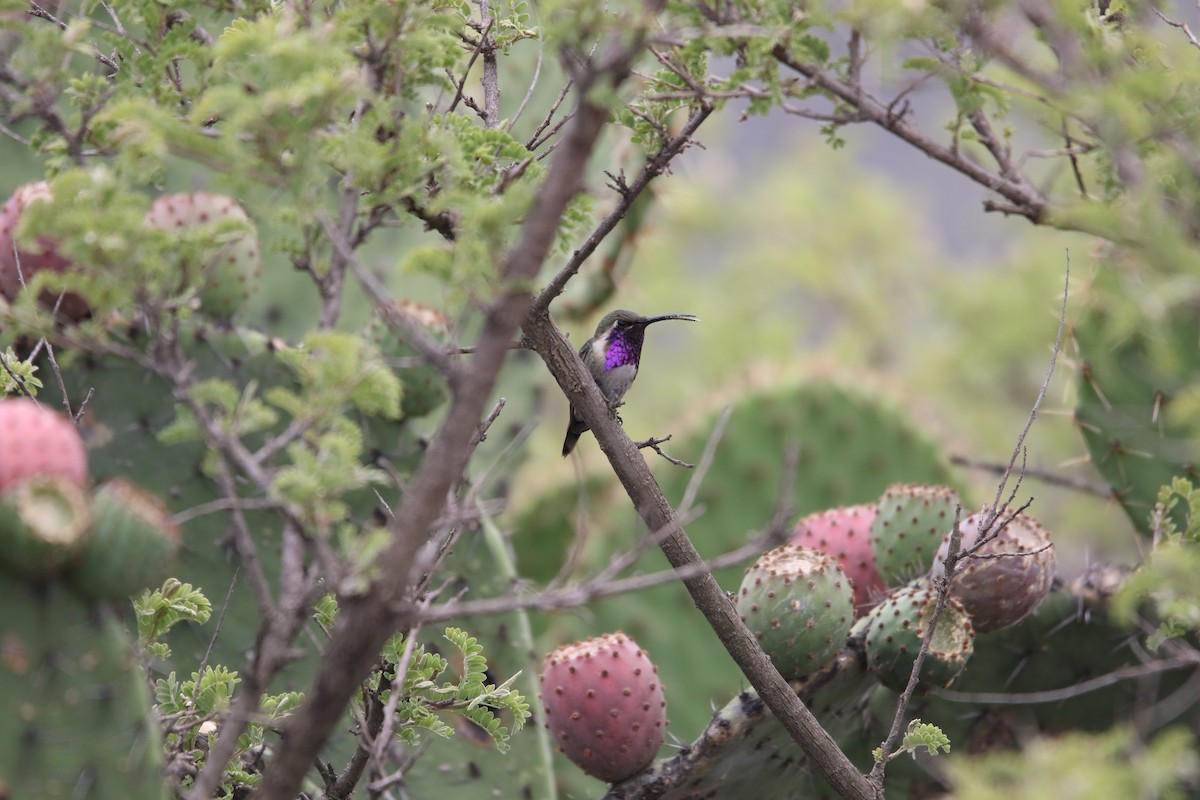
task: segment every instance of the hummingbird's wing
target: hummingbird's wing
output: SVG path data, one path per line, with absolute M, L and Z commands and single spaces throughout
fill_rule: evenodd
M 573 404 L 570 408 L 570 417 L 567 431 L 561 455 L 565 458 L 573 450 L 581 435 L 589 429 L 589 425 L 578 415 Z M 587 358 L 593 344 L 593 339 L 589 338 L 578 350 L 579 355 L 587 364 Z

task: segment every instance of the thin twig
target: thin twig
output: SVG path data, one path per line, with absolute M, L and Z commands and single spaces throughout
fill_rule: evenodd
M 1114 498 L 1112 488 L 1107 485 L 1079 477 L 1065 475 L 1045 469 L 1027 467 L 1024 471 L 1025 476 L 1053 485 L 1072 489 L 1103 498 Z M 961 455 L 950 455 L 950 462 L 955 465 L 1002 475 L 1008 470 L 1008 465 L 1002 463 L 980 460 Z
M 1151 663 L 1127 666 L 1097 677 L 1082 681 L 1060 689 L 1021 693 L 991 692 L 964 692 L 935 688 L 931 691 L 938 697 L 953 702 L 969 703 L 976 705 L 1030 705 L 1061 702 L 1090 693 L 1127 680 L 1138 679 L 1168 671 L 1200 665 L 1200 658 L 1190 655 Z

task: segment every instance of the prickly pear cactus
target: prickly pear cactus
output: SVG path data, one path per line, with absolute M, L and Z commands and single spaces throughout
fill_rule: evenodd
M 147 213 L 146 221 L 150 226 L 167 232 L 179 240 L 168 251 L 177 256 L 179 273 L 183 284 L 195 284 L 201 310 L 217 319 L 227 319 L 234 315 L 257 287 L 261 266 L 257 232 L 245 211 L 233 198 L 212 193 L 200 192 L 192 194 L 175 194 L 157 198 Z
M 666 724 L 666 705 L 657 669 L 633 640 L 621 633 L 613 633 L 560 647 L 546 658 L 541 676 L 541 694 L 546 724 L 561 752 L 588 774 L 605 781 L 614 782 L 626 779 L 649 765 L 663 744 Z
M 1056 574 L 1054 552 L 1049 533 L 1038 521 L 1024 513 L 1017 516 L 1000 517 L 993 526 L 994 536 L 974 556 L 959 560 L 950 589 L 968 611 L 976 632 L 987 633 L 1015 624 L 1032 612 L 1049 592 Z M 960 524 L 961 549 L 973 547 L 981 538 L 987 515 L 974 513 Z M 949 548 L 949 534 L 938 551 L 930 576 L 936 579 L 945 577 L 945 561 Z
M 753 690 L 740 692 L 722 708 L 716 711 L 698 738 L 677 753 L 655 762 L 651 768 L 610 789 L 605 800 L 619 800 L 652 797 L 662 800 L 741 800 L 750 796 L 780 800 L 804 800 L 813 797 L 813 771 L 791 737 Z M 878 684 L 857 653 L 845 648 L 831 664 L 808 680 L 798 693 L 826 730 L 836 738 L 859 732 L 866 701 Z
M 1160 487 L 1181 476 L 1200 483 L 1200 415 L 1193 400 L 1200 384 L 1200 360 L 1196 344 L 1200 339 L 1200 298 L 1183 297 L 1151 317 L 1122 306 L 1123 301 L 1098 291 L 1090 306 L 1075 323 L 1073 333 L 1079 353 L 1078 392 L 1075 419 L 1096 469 L 1109 485 L 1134 525 L 1144 533 L 1152 533 L 1151 513 Z
M 935 444 L 892 406 L 866 394 L 831 382 L 815 381 L 747 395 L 732 410 L 711 467 L 695 498 L 706 512 L 687 526 L 688 533 L 707 558 L 743 545 L 749 532 L 764 529 L 778 501 L 788 440 L 800 445 L 791 500 L 798 514 L 834 506 L 875 501 L 888 485 L 902 480 L 952 484 L 950 470 Z M 710 718 L 709 710 L 693 698 L 725 698 L 742 678 L 695 610 L 690 596 L 679 586 L 660 586 L 633 595 L 605 598 L 590 605 L 591 621 L 562 615 L 538 622 L 541 641 L 554 642 L 583 638 L 600 629 L 624 629 L 639 640 L 667 644 L 655 652 L 661 670 L 672 677 L 666 691 L 671 695 L 673 724 L 680 730 L 699 730 Z M 521 575 L 549 582 L 560 568 L 574 540 L 580 497 L 585 497 L 590 534 L 577 562 L 579 572 L 587 574 L 604 567 L 615 550 L 630 546 L 643 528 L 610 473 L 575 479 L 535 499 L 513 522 L 513 548 L 518 554 Z M 675 438 L 664 447 L 673 456 L 696 462 L 719 417 L 715 413 L 684 435 L 674 430 Z M 678 502 L 692 473 L 661 462 L 654 469 L 669 499 Z M 741 567 L 715 573 L 720 584 L 734 589 L 744 575 Z M 647 555 L 645 569 L 661 569 L 658 555 Z M 842 563 L 857 590 L 853 569 Z M 793 543 L 814 548 L 808 540 Z
M 854 619 L 852 600 L 853 590 L 845 573 L 833 558 L 817 551 L 793 545 L 784 545 L 765 554 L 747 569 L 736 599 L 737 611 L 782 676 L 790 680 L 804 678 L 827 666 L 834 658 L 846 639 Z
M 376 345 L 387 360 L 395 367 L 403 370 L 404 384 L 402 411 L 405 418 L 419 417 L 428 413 L 443 403 L 448 395 L 444 379 L 435 367 L 424 362 L 414 348 L 394 332 L 382 315 L 375 314 L 364 330 L 364 335 Z M 434 309 L 407 301 L 393 301 L 392 306 L 387 313 L 402 316 L 426 335 L 443 345 L 446 341 L 450 322 L 442 314 Z
M 864 635 L 868 663 L 883 685 L 899 692 L 907 685 L 918 652 L 927 630 L 927 621 L 932 614 L 937 601 L 937 593 L 928 580 L 921 579 L 894 591 L 859 622 Z M 974 631 L 971 621 L 961 602 L 951 595 L 939 620 L 920 674 L 920 681 L 931 686 L 948 686 L 963 670 L 973 651 Z
M 0 580 L 0 604 L 6 609 L 0 624 L 0 735 L 0 786 L 5 797 L 45 800 L 160 800 L 165 797 L 158 728 L 151 713 L 148 682 L 122 626 L 105 607 L 92 606 L 71 595 L 58 583 L 36 585 L 5 579 Z
M 20 186 L 0 209 L 0 295 L 11 302 L 25 285 L 39 272 L 60 272 L 75 267 L 74 263 L 59 252 L 57 242 L 48 236 L 33 236 L 31 240 L 18 241 L 17 235 L 23 214 L 31 204 L 52 198 L 51 186 L 44 180 Z M 58 307 L 59 316 L 77 321 L 87 315 L 89 309 L 83 299 L 72 293 L 65 294 L 61 300 L 47 291 L 38 299 L 48 308 Z
M 87 599 L 99 601 L 119 601 L 134 593 L 159 583 L 166 577 L 180 546 L 180 532 L 162 501 L 150 493 L 125 480 L 113 478 L 95 491 L 92 507 L 92 534 L 67 571 L 66 579 L 69 585 Z
M 886 584 L 891 587 L 902 586 L 910 581 L 928 574 L 942 540 L 953 524 L 957 507 L 960 503 L 958 495 L 951 487 L 913 484 L 896 484 L 888 487 L 877 504 L 877 513 L 871 527 L 870 539 L 877 570 Z
M 792 543 L 818 550 L 835 558 L 849 577 L 854 590 L 853 599 L 856 616 L 864 615 L 886 591 L 885 584 L 876 567 L 871 539 L 871 530 L 877 511 L 874 503 L 830 509 L 805 516 L 797 522 L 791 538 Z
M 0 491 L 0 565 L 21 579 L 31 580 L 52 577 L 79 555 L 90 539 L 92 516 L 85 492 L 68 480 L 60 477 L 36 476 Z

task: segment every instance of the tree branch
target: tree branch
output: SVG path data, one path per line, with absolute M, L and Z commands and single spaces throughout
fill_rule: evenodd
M 564 209 L 580 188 L 580 181 L 610 110 L 589 100 L 589 90 L 602 79 L 615 86 L 627 77 L 632 60 L 642 48 L 644 34 L 636 35 L 601 68 L 585 72 L 580 82 L 579 105 L 527 215 L 517 241 L 504 258 L 495 294 L 486 307 L 477 354 L 456 384 L 450 406 L 409 484 L 391 525 L 392 543 L 378 559 L 378 578 L 364 594 L 343 598 L 341 610 L 305 700 L 289 721 L 276 755 L 264 775 L 255 800 L 292 800 L 331 731 L 341 718 L 356 687 L 370 673 L 387 638 L 398 629 L 409 627 L 419 614 L 412 595 L 414 565 L 472 452 L 472 442 L 514 335 L 529 310 L 531 298 L 526 286 L 537 274 L 552 247 Z

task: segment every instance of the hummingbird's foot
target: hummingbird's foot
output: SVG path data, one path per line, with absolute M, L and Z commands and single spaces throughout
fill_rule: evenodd
M 624 405 L 624 401 L 619 400 L 614 403 L 609 403 L 609 410 L 610 414 L 618 423 L 623 425 L 623 419 L 617 411 L 617 409 Z

